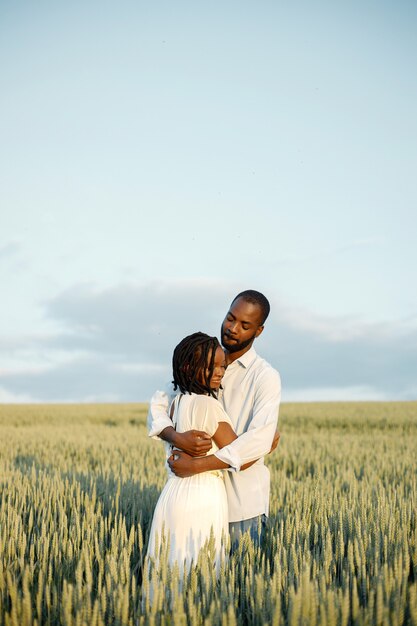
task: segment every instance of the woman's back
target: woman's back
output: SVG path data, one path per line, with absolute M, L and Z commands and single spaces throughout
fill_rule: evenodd
M 173 422 L 175 427 L 178 432 L 185 432 L 193 429 L 203 431 L 213 436 L 217 429 L 219 422 L 223 421 L 229 423 L 231 422 L 218 400 L 208 395 L 190 393 L 192 394 L 179 394 L 174 400 L 174 407 Z M 217 450 L 217 446 L 213 442 L 209 454 Z
M 214 537 L 216 552 L 215 564 L 218 570 L 223 553 L 222 539 L 228 534 L 228 521 L 227 498 L 221 471 L 204 472 L 185 478 L 177 478 L 168 468 L 168 480 L 159 498 L 155 511 L 149 538 L 148 555 L 158 558 L 157 535 L 160 539 L 162 532 L 169 535 L 169 551 L 168 558 L 171 565 L 177 562 L 182 573 L 185 562 L 188 569 L 192 562 L 196 563 L 200 550 L 210 538 Z M 211 437 L 216 431 L 220 421 L 230 421 L 219 402 L 213 396 L 192 393 L 176 396 L 173 402 L 173 424 L 179 432 L 195 429 L 206 431 Z M 211 453 L 218 448 L 213 444 Z

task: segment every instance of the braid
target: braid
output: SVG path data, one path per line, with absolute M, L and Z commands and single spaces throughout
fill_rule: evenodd
M 175 348 L 172 361 L 174 390 L 180 389 L 181 393 L 187 393 L 208 394 L 216 397 L 214 391 L 210 387 L 210 382 L 214 369 L 215 351 L 220 345 L 216 337 L 211 337 L 204 333 L 198 332 L 184 338 Z M 200 373 L 203 375 L 198 380 Z M 206 373 L 208 369 L 208 376 Z

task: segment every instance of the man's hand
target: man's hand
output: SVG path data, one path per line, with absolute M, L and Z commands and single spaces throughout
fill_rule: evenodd
M 196 430 L 192 430 L 182 433 L 178 432 L 172 427 L 166 427 L 159 435 L 162 439 L 170 444 L 174 447 L 182 450 L 194 457 L 205 456 L 212 446 L 212 442 L 210 436 L 205 432 Z
M 275 433 L 271 447 L 269 454 L 273 452 L 277 447 L 279 443 L 280 439 L 280 433 L 277 429 L 275 432 Z
M 170 468 L 175 475 L 182 478 L 188 477 L 198 473 L 197 468 L 197 464 L 193 457 L 180 450 L 175 450 L 172 455 L 168 459 L 168 463 Z
M 214 455 L 210 455 L 202 457 L 193 457 L 180 450 L 174 450 L 168 461 L 169 466 L 173 472 L 177 477 L 184 478 L 200 473 L 228 468 L 229 466 Z
M 175 447 L 185 452 L 192 457 L 196 457 L 205 456 L 212 446 L 212 441 L 210 436 L 206 432 L 195 430 L 192 430 L 181 433 L 176 433 L 175 442 L 173 442 Z

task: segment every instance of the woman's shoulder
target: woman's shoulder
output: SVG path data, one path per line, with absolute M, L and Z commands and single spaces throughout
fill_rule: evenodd
M 206 432 L 212 436 L 216 431 L 219 423 L 224 421 L 231 423 L 221 403 L 214 396 L 199 394 L 193 394 L 189 401 L 190 402 L 185 409 L 187 411 L 193 427 Z
M 205 406 L 215 408 L 213 407 L 218 407 L 222 408 L 222 406 L 218 399 L 210 395 L 191 393 L 193 394 L 189 394 L 190 400 L 194 405 L 199 406 Z
M 219 402 L 216 398 L 210 395 L 206 394 L 202 394 L 192 392 L 191 394 L 184 394 L 194 399 L 194 401 L 202 403 L 206 403 L 215 402 L 215 403 Z

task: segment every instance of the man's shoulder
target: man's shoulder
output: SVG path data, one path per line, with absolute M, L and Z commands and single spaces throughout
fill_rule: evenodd
M 266 382 L 275 383 L 281 385 L 281 378 L 279 373 L 277 369 L 272 366 L 268 361 L 256 353 L 256 357 L 253 363 L 254 368 L 256 371 L 257 377 L 258 379 Z

